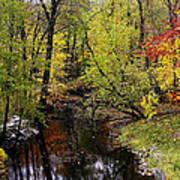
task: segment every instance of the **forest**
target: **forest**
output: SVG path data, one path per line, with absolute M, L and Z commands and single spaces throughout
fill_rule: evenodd
M 98 149 L 108 149 L 109 138 L 113 139 L 113 153 L 117 146 L 125 148 L 139 157 L 139 152 L 148 153 L 148 157 L 143 157 L 149 168 L 156 170 L 154 175 L 155 180 L 180 180 L 180 38 L 180 0 L 174 0 L 0 0 L 0 7 L 0 142 L 0 178 L 5 179 L 29 179 L 40 180 L 44 178 L 48 180 L 55 179 L 51 171 L 51 155 L 50 151 L 57 152 L 63 157 L 63 153 L 67 154 L 66 139 L 71 139 L 72 145 L 69 151 L 73 152 L 88 149 L 88 153 L 92 151 L 104 156 L 108 152 Z M 34 168 L 33 159 L 41 154 L 42 159 L 38 160 L 44 168 L 44 175 L 38 177 L 35 172 L 32 179 L 28 166 L 32 155 L 33 172 Z M 21 160 L 21 166 L 25 165 L 27 174 L 23 176 L 16 166 L 8 162 L 16 149 Z M 138 175 L 133 175 L 133 179 L 126 174 L 120 176 L 109 178 L 104 175 L 104 179 L 111 180 L 122 180 L 138 179 Z M 67 175 L 67 179 L 79 179 L 75 175 L 69 176 L 72 172 L 68 171 L 66 166 L 66 173 L 58 168 L 56 174 L 62 172 Z M 39 151 L 32 145 L 36 137 Z M 9 167 L 13 167 L 15 176 L 11 177 L 11 172 Z M 66 130 L 62 130 L 62 120 L 65 121 Z M 149 174 L 140 172 L 143 180 Z M 97 177 L 92 177 L 88 175 L 89 179 L 102 179 Z M 63 141 L 64 145 L 58 145 L 59 141 Z M 92 147 L 95 140 L 97 147 Z M 61 179 L 57 174 L 56 179 Z M 32 149 L 32 153 L 26 151 Z M 18 166 L 20 161 L 16 159 Z M 80 159 L 76 165 L 80 165 Z M 159 177 L 156 172 L 160 172 Z

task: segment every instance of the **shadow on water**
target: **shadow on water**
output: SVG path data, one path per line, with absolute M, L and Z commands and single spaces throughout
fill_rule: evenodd
M 99 127 L 96 125 L 95 127 L 79 122 L 76 124 L 62 120 L 49 122 L 49 126 L 41 131 L 38 136 L 25 144 L 23 146 L 19 151 L 9 152 L 9 169 L 8 167 L 9 180 L 137 180 L 144 180 L 147 178 L 138 176 L 135 171 L 134 160 L 134 155 L 125 149 L 119 148 L 114 149 L 108 137 L 108 134 L 103 125 Z

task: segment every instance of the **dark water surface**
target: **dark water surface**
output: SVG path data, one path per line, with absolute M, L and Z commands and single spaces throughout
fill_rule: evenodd
M 9 161 L 8 176 L 9 180 L 137 180 L 143 180 L 147 179 L 136 174 L 134 162 L 134 155 L 125 149 L 119 148 L 114 148 L 108 135 L 109 133 L 105 125 L 95 126 L 78 122 L 75 126 L 72 122 L 60 121 L 56 120 L 50 122 L 48 127 L 43 130 L 39 135 L 23 145 L 20 151 L 16 150 L 9 152 L 10 161 Z

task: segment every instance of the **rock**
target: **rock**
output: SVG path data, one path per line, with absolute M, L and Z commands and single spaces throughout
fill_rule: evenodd
M 28 120 L 21 120 L 21 127 L 19 131 L 19 125 L 20 117 L 16 115 L 15 115 L 10 118 L 8 123 L 7 124 L 7 130 L 5 138 L 3 138 L 2 143 L 1 141 L 2 145 L 3 146 L 7 149 L 12 149 L 19 146 L 19 145 L 23 143 L 34 136 L 38 134 L 40 132 L 36 129 L 31 127 L 28 127 Z M 2 133 L 2 130 L 3 126 L 0 126 L 0 133 Z
M 16 138 L 16 135 L 14 134 L 12 134 L 10 138 Z
M 137 172 L 143 176 L 152 176 L 156 179 L 153 180 L 166 180 L 164 173 L 158 168 L 148 168 L 148 166 L 146 162 L 145 163 L 145 158 L 149 156 L 151 156 L 156 159 L 160 159 L 159 158 L 163 157 L 163 154 L 162 154 L 155 152 L 150 154 L 150 152 L 155 150 L 156 149 L 158 148 L 154 145 L 152 145 L 152 147 L 146 150 L 143 146 L 143 150 L 137 151 L 131 151 L 136 155 L 135 158 L 136 158 L 135 161 L 136 166 L 137 164 L 136 168 Z
M 7 127 L 7 131 L 10 130 L 18 130 L 18 129 L 20 118 L 18 115 L 12 115 L 14 116 L 10 117 L 6 125 Z M 21 122 L 21 128 L 25 127 L 27 124 L 28 120 L 26 120 L 22 119 Z M 0 131 L 2 131 L 3 127 L 3 125 L 0 126 Z
M 166 180 L 164 173 L 162 172 L 163 171 L 158 168 L 154 168 L 154 172 L 155 180 Z

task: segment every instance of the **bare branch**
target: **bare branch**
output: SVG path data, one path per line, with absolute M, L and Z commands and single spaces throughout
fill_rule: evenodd
M 46 16 L 47 20 L 50 20 L 50 16 L 46 6 L 43 0 L 40 0 L 42 8 L 43 8 Z

